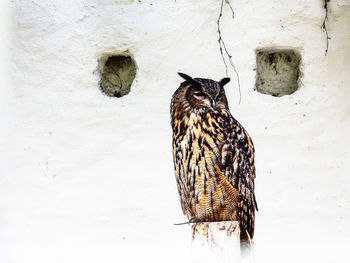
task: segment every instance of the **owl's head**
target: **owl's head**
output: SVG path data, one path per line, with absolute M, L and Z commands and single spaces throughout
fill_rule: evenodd
M 230 81 L 230 78 L 224 78 L 219 81 L 218 82 L 210 79 L 197 78 L 193 78 L 183 73 L 177 73 L 186 80 L 182 84 L 183 86 L 187 86 L 186 99 L 190 105 L 197 108 L 212 109 L 220 108 L 220 107 L 224 108 L 228 108 L 228 105 L 224 89 L 223 87 Z

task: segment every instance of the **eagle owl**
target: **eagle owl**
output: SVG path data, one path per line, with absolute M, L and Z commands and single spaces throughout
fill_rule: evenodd
M 218 82 L 210 79 L 194 78 L 182 73 L 177 73 L 185 80 L 175 92 L 172 97 L 171 104 L 171 124 L 173 132 L 173 155 L 176 180 L 183 213 L 193 222 L 237 220 L 240 224 L 242 241 L 252 238 L 254 234 L 255 211 L 257 207 L 254 190 L 255 169 L 254 160 L 254 148 L 252 140 L 246 131 L 241 125 L 230 113 L 224 87 L 231 80 L 225 77 Z

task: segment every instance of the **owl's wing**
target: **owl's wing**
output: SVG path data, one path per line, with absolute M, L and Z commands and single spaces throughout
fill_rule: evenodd
M 224 117 L 223 127 L 225 138 L 221 151 L 221 164 L 222 169 L 232 186 L 240 192 L 242 196 L 242 200 L 238 208 L 238 218 L 240 222 L 241 232 L 241 239 L 246 237 L 246 229 L 252 239 L 254 232 L 255 210 L 258 210 L 257 204 L 254 191 L 255 186 L 254 183 L 255 175 L 254 152 L 254 146 L 250 137 L 246 131 L 237 120 L 234 119 L 231 114 L 227 113 Z

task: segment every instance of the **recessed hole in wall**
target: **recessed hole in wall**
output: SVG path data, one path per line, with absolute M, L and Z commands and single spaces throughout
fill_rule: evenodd
M 114 55 L 109 57 L 106 59 L 101 59 L 99 63 L 104 63 L 104 65 L 100 65 L 100 74 L 101 78 L 99 83 L 101 89 L 106 95 L 114 97 L 121 97 L 129 93 L 133 81 L 136 75 L 136 64 L 134 60 L 130 56 L 118 55 Z
M 301 57 L 299 53 L 292 49 L 260 49 L 256 51 L 257 71 L 256 90 L 261 93 L 265 94 L 269 94 L 273 96 L 279 96 L 288 95 L 293 93 L 297 90 L 299 86 L 300 66 Z

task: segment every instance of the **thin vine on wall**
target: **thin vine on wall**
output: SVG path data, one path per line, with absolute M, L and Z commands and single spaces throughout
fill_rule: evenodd
M 325 56 L 327 56 L 329 46 L 329 42 L 330 36 L 329 38 L 328 30 L 326 24 L 327 19 L 328 21 L 328 3 L 331 1 L 329 0 L 323 0 L 324 2 L 325 15 L 324 18 L 321 28 L 325 31 L 326 35 L 326 45 Z
M 228 66 L 225 58 L 226 56 L 228 60 L 236 75 L 239 92 L 239 103 L 241 103 L 241 94 L 240 81 L 239 76 L 234 63 L 232 59 L 232 55 L 229 52 L 225 43 L 224 38 L 223 40 L 220 24 L 221 26 L 221 20 L 223 13 L 224 1 L 229 7 L 230 11 L 232 15 L 232 19 L 234 19 L 234 11 L 231 4 L 228 0 L 221 0 L 220 11 L 217 21 L 217 26 L 218 38 L 219 48 L 222 59 L 225 66 L 226 75 L 228 78 Z

